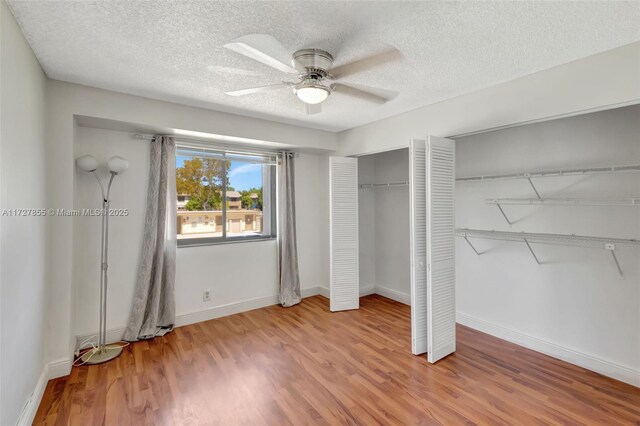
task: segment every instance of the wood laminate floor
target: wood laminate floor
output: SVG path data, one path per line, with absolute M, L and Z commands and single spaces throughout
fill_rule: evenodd
M 320 296 L 308 298 L 294 308 L 270 307 L 179 328 L 166 336 L 133 344 L 117 359 L 106 364 L 74 368 L 70 376 L 49 381 L 34 424 L 111 425 L 147 424 L 190 425 L 383 424 L 566 424 L 638 424 L 640 420 L 640 389 L 459 325 L 457 352 L 434 365 L 410 353 L 410 308 L 380 296 L 362 297 L 360 311 L 329 313 L 327 299 Z

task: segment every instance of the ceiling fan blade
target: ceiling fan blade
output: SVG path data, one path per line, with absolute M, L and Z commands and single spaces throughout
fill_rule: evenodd
M 224 92 L 228 95 L 235 96 L 240 96 L 257 93 L 263 92 L 267 92 L 273 90 L 279 89 L 285 87 L 289 87 L 291 84 L 284 82 L 270 85 L 241 89 L 232 91 Z
M 331 89 L 335 92 L 377 103 L 382 104 L 394 99 L 398 94 L 398 92 L 374 88 L 371 88 L 363 86 L 349 85 L 341 83 L 331 83 Z
M 322 108 L 320 103 L 316 104 L 306 104 L 305 102 L 305 111 L 307 115 L 312 115 L 317 114 L 321 112 Z
M 400 51 L 394 48 L 390 48 L 379 53 L 342 65 L 332 68 L 329 72 L 334 79 L 339 79 L 366 70 L 391 62 L 403 60 L 403 57 Z
M 291 61 L 291 54 L 280 42 L 270 35 L 262 34 L 250 34 L 238 38 L 224 45 L 224 47 L 235 52 L 267 65 L 286 73 L 295 74 L 299 72 L 288 63 Z
M 258 76 L 263 75 L 259 71 L 240 69 L 242 68 L 229 67 L 217 65 L 210 65 L 206 67 L 210 72 L 220 74 L 226 74 L 244 76 Z

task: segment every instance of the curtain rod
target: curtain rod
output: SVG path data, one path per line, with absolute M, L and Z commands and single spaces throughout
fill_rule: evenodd
M 177 142 L 193 143 L 198 144 L 202 147 L 221 148 L 240 153 L 251 153 L 262 154 L 279 155 L 282 151 L 289 152 L 287 149 L 277 149 L 279 148 L 267 149 L 244 145 L 237 145 L 232 143 L 219 141 L 185 137 L 167 134 L 162 134 L 154 135 L 148 134 L 134 133 L 133 138 L 141 140 L 151 140 L 156 136 L 172 137 Z M 295 157 L 299 157 L 300 153 L 294 153 Z

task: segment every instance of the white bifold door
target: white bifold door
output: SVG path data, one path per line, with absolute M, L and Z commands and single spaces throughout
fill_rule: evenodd
M 454 220 L 455 152 L 454 141 L 444 138 L 430 137 L 426 140 L 411 140 L 410 145 L 410 178 L 411 260 L 411 302 L 412 350 L 415 355 L 427 352 L 429 362 L 435 362 L 455 351 L 456 340 L 455 325 L 455 228 Z
M 330 308 L 332 312 L 359 308 L 359 245 L 358 222 L 358 163 L 356 158 L 340 157 L 330 157 Z

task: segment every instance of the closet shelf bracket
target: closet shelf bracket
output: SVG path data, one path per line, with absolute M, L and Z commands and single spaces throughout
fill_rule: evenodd
M 496 205 L 500 211 L 500 212 L 508 224 L 512 227 L 513 223 L 506 214 L 504 210 L 501 205 L 500 200 L 492 200 Z M 536 196 L 538 201 L 542 201 L 543 199 L 540 194 L 532 180 L 531 177 L 527 175 L 526 178 L 528 182 L 533 190 Z M 533 257 L 534 256 L 535 258 L 535 255 L 532 250 Z M 531 250 L 531 248 L 529 245 L 529 249 Z M 537 262 L 537 257 L 536 260 Z
M 523 238 L 524 242 L 535 260 L 538 265 L 541 265 L 541 263 L 536 255 L 527 239 L 528 238 Z
M 468 236 L 463 235 L 463 237 L 464 239 L 476 254 L 477 255 L 481 255 L 481 254 L 474 246 L 469 240 L 467 237 Z
M 612 255 L 613 259 L 618 271 L 621 278 L 624 278 L 624 273 L 622 269 L 618 259 L 615 252 L 615 244 L 609 243 L 605 243 L 605 249 L 610 251 Z
M 542 264 L 532 248 L 531 244 L 541 244 L 558 245 L 599 249 L 610 251 L 617 270 L 621 278 L 624 278 L 624 272 L 616 253 L 616 250 L 640 250 L 640 241 L 636 239 L 606 238 L 602 237 L 583 236 L 572 234 L 548 234 L 506 231 L 484 230 L 459 228 L 455 230 L 457 237 L 463 237 L 472 248 L 477 255 L 481 254 L 469 240 L 469 238 L 474 238 L 494 240 L 518 242 L 520 243 L 524 242 L 538 265 Z
M 538 199 L 542 199 L 542 198 L 539 193 L 531 178 L 532 177 L 527 177 L 527 179 L 529 183 L 536 195 Z
M 501 205 L 499 202 L 497 202 L 495 203 L 497 207 L 506 221 L 509 225 L 510 226 L 512 226 L 512 223 L 506 214 Z

